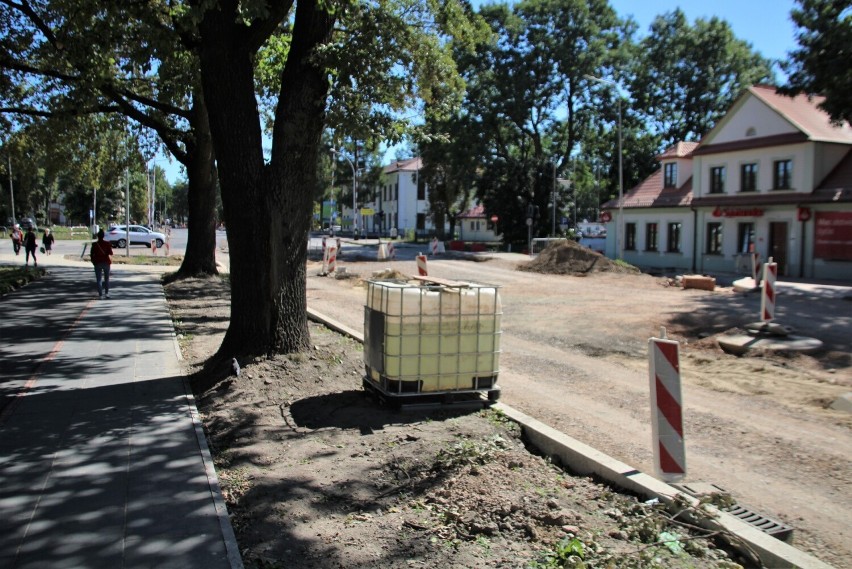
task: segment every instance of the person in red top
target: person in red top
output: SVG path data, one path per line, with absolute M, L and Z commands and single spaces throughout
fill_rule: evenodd
M 100 299 L 106 298 L 110 299 L 109 288 L 111 257 L 113 254 L 111 243 L 104 240 L 104 232 L 101 228 L 97 234 L 97 241 L 92 244 L 91 253 L 91 260 L 94 266 L 98 291 Z

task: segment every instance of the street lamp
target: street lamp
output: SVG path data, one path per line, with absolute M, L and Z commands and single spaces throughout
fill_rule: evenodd
M 332 147 L 331 151 L 333 154 L 337 154 L 344 157 L 347 161 L 352 169 L 353 181 L 352 183 L 353 187 L 353 236 L 358 235 L 358 218 L 356 206 L 357 202 L 356 177 L 356 171 L 353 162 L 347 157 Z
M 585 78 L 615 88 L 618 96 L 617 106 L 618 110 L 618 145 L 619 167 L 619 176 L 618 187 L 619 195 L 617 233 L 617 258 L 623 258 L 623 234 L 624 230 L 623 209 L 623 169 L 622 146 L 622 116 L 621 103 L 622 99 L 618 84 L 612 81 L 606 80 L 589 75 L 585 75 Z

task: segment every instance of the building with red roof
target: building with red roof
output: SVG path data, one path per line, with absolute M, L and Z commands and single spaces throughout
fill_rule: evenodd
M 782 276 L 852 281 L 852 126 L 833 124 L 826 113 L 817 107 L 823 98 L 801 95 L 791 98 L 778 94 L 773 87 L 753 86 L 738 98 L 730 110 L 700 142 L 680 142 L 659 156 L 660 169 L 625 194 L 621 203 L 614 199 L 602 206 L 609 214 L 607 254 L 614 258 L 619 250 L 617 231 L 623 222 L 623 259 L 640 267 L 704 273 L 750 273 L 753 253 L 763 261 L 772 256 Z M 620 210 L 624 220 L 617 219 Z

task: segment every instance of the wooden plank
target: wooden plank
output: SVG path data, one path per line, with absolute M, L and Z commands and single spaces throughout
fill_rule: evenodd
M 434 277 L 427 276 L 413 275 L 411 278 L 425 282 L 443 285 L 453 287 L 469 287 L 470 283 L 455 281 Z

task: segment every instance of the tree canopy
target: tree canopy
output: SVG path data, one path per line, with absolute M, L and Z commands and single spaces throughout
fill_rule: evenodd
M 788 74 L 788 82 L 781 91 L 791 95 L 802 93 L 810 95 L 824 95 L 825 99 L 820 105 L 836 123 L 852 123 L 852 69 L 850 62 L 852 55 L 852 11 L 848 0 L 798 0 L 799 7 L 791 11 L 791 17 L 798 27 L 797 38 L 799 48 L 789 53 L 790 59 L 781 65 Z

